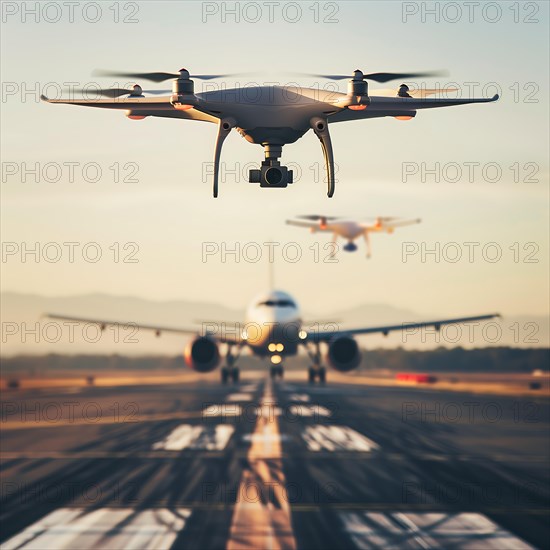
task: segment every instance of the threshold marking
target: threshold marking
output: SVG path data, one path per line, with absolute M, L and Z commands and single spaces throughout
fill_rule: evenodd
M 289 407 L 289 413 L 294 416 L 309 417 L 317 417 L 321 416 L 326 417 L 331 417 L 331 411 L 325 407 L 318 405 L 293 405 Z
M 302 436 L 307 446 L 309 451 L 320 451 L 324 450 L 331 451 L 349 451 L 368 452 L 379 449 L 379 445 L 374 442 L 365 436 L 346 426 L 328 425 L 314 425 L 306 427 Z
M 247 393 L 235 393 L 227 396 L 227 398 L 226 398 L 228 402 L 251 401 L 253 396 Z
M 240 405 L 232 404 L 211 404 L 204 408 L 202 413 L 203 417 L 234 416 L 242 416 L 242 408 Z
M 89 511 L 85 508 L 60 508 L 47 515 L 2 544 L 2 550 L 24 549 L 29 550 L 82 550 L 102 548 L 123 548 L 132 550 L 151 549 L 165 549 L 171 547 L 191 514 L 191 510 L 187 508 L 138 510 L 130 508 L 103 508 Z
M 387 548 L 392 549 L 407 548 L 473 550 L 495 549 L 524 550 L 534 550 L 533 547 L 490 520 L 486 516 L 476 513 L 396 513 L 367 512 L 363 513 L 340 513 L 339 515 L 345 530 L 350 536 L 357 548 Z
M 310 396 L 306 394 L 302 394 L 294 393 L 289 396 L 289 401 L 302 402 L 309 402 L 310 400 Z
M 256 383 L 254 384 L 247 384 L 240 387 L 242 388 L 240 388 L 242 392 L 253 392 L 257 390 L 258 388 L 258 384 Z
M 208 426 L 184 424 L 177 427 L 161 441 L 153 444 L 152 449 L 159 450 L 177 451 L 188 448 L 194 450 L 212 450 L 219 451 L 225 448 L 234 431 L 234 426 L 226 424 L 221 424 L 213 426 Z

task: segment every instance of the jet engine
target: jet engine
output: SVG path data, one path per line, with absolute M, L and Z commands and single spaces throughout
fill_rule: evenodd
M 215 369 L 218 365 L 220 361 L 220 356 L 218 346 L 211 338 L 205 337 L 197 337 L 186 346 L 184 354 L 185 360 L 189 367 L 199 372 L 209 372 Z
M 343 372 L 351 371 L 357 367 L 361 361 L 361 354 L 357 343 L 354 338 L 344 335 L 335 337 L 329 344 L 328 351 L 328 362 L 334 369 Z

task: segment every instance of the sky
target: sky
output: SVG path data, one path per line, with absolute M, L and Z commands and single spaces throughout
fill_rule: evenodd
M 548 315 L 548 311 L 549 43 L 548 2 L 492 2 L 490 9 L 479 3 L 446 2 L 226 2 L 110 2 L 74 4 L 74 13 L 61 1 L 44 4 L 3 2 L 1 35 L 2 290 L 53 296 L 98 292 L 159 300 L 182 299 L 214 302 L 239 309 L 268 284 L 269 242 L 275 242 L 275 285 L 292 293 L 305 309 L 322 313 L 366 303 L 382 303 L 427 314 L 462 315 L 498 311 L 506 315 Z M 450 75 L 424 81 L 425 86 L 454 84 L 464 96 L 488 97 L 499 91 L 500 102 L 419 112 L 414 120 L 377 119 L 334 124 L 330 127 L 338 172 L 335 198 L 328 200 L 322 179 L 324 168 L 319 140 L 309 131 L 298 143 L 284 146 L 282 161 L 299 171 L 298 181 L 285 190 L 262 189 L 246 182 L 243 166 L 263 160 L 263 150 L 232 132 L 224 146 L 220 198 L 212 199 L 209 171 L 217 128 L 214 124 L 154 118 L 132 122 L 120 112 L 40 103 L 40 92 L 55 98 L 68 83 L 98 82 L 106 87 L 124 81 L 90 76 L 95 68 L 131 71 L 176 71 L 183 66 L 196 73 L 253 73 L 215 81 L 214 86 L 233 87 L 271 82 L 311 86 L 335 84 L 294 73 L 339 73 L 447 69 Z M 366 260 L 363 242 L 356 253 L 340 252 L 336 262 L 325 262 L 330 235 L 314 235 L 284 222 L 299 214 L 322 214 L 364 218 L 390 215 L 421 218 L 423 223 L 372 238 L 373 258 Z M 38 258 L 22 251 L 38 249 Z

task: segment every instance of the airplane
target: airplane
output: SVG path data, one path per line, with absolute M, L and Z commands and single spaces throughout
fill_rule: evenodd
M 218 125 L 214 154 L 213 185 L 213 196 L 218 197 L 218 180 L 222 145 L 233 128 L 248 142 L 261 145 L 264 149 L 265 158 L 260 167 L 249 171 L 249 182 L 258 184 L 264 188 L 285 188 L 293 182 L 293 172 L 280 163 L 283 145 L 295 142 L 311 129 L 321 142 L 327 176 L 327 196 L 332 197 L 335 190 L 334 158 L 329 123 L 384 117 L 393 117 L 399 120 L 409 120 L 415 117 L 418 110 L 467 104 L 493 102 L 499 99 L 498 93 L 490 98 L 431 98 L 427 96 L 453 90 L 428 89 L 412 90 L 403 83 L 392 97 L 387 97 L 387 90 L 381 90 L 381 95 L 369 95 L 367 81 L 380 82 L 438 76 L 442 72 L 364 73 L 357 68 L 349 81 L 347 93 L 318 89 L 275 86 L 252 86 L 244 88 L 224 89 L 195 93 L 194 79 L 210 80 L 232 75 L 210 74 L 192 75 L 183 67 L 178 73 L 152 72 L 146 73 L 95 71 L 94 75 L 122 78 L 142 79 L 158 83 L 172 79 L 172 94 L 165 97 L 146 97 L 144 93 L 158 94 L 169 91 L 157 90 L 146 91 L 136 83 L 132 89 L 112 88 L 93 90 L 108 99 L 50 99 L 42 94 L 41 99 L 49 103 L 67 104 L 100 108 L 123 110 L 128 118 L 138 121 L 150 116 L 211 122 Z M 307 76 L 337 80 L 349 79 L 349 75 L 326 74 Z
M 215 323 L 204 323 L 200 331 L 196 328 L 173 328 L 76 317 L 54 314 L 45 314 L 46 317 L 74 322 L 97 324 L 103 330 L 108 326 L 132 325 L 136 329 L 152 330 L 159 337 L 163 331 L 194 336 L 184 350 L 185 363 L 196 372 L 205 373 L 215 370 L 221 362 L 220 344 L 226 344 L 225 360 L 221 370 L 221 380 L 224 385 L 230 380 L 237 384 L 239 380 L 239 369 L 236 363 L 243 349 L 247 348 L 252 354 L 261 358 L 269 358 L 271 378 L 284 378 L 283 359 L 297 354 L 300 347 L 305 349 L 312 363 L 308 370 L 308 381 L 314 384 L 317 378 L 321 384 L 326 382 L 326 368 L 323 363 L 324 358 L 333 369 L 342 372 L 348 372 L 358 367 L 361 362 L 361 351 L 355 339 L 357 335 L 380 333 L 386 336 L 391 332 L 433 326 L 437 331 L 443 325 L 485 320 L 500 316 L 492 314 L 431 321 L 349 329 L 340 329 L 336 324 L 304 323 L 297 303 L 291 295 L 279 290 L 270 290 L 255 297 L 247 308 L 245 325 L 230 325 Z M 322 354 L 321 345 L 325 348 Z
M 331 257 L 335 256 L 337 250 L 336 241 L 339 236 L 349 241 L 342 248 L 349 253 L 357 250 L 357 246 L 353 241 L 362 235 L 365 240 L 367 248 L 367 258 L 371 258 L 371 250 L 369 233 L 374 232 L 385 232 L 390 234 L 394 232 L 395 228 L 420 223 L 421 219 L 412 219 L 408 220 L 394 217 L 377 217 L 374 222 L 362 222 L 334 216 L 314 215 L 306 215 L 302 216 L 298 216 L 296 220 L 287 220 L 286 223 L 290 225 L 309 228 L 311 233 L 319 232 L 333 232 L 333 250 Z

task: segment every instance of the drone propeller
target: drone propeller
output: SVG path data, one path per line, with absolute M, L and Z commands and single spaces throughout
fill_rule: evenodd
M 98 89 L 94 88 L 82 89 L 67 89 L 64 91 L 86 94 L 94 93 L 97 94 L 112 98 L 120 97 L 125 95 L 134 96 L 140 96 L 144 93 L 152 94 L 156 95 L 170 93 L 170 90 L 143 90 L 140 85 L 135 84 L 132 89 L 120 88 L 112 88 Z
M 371 73 L 365 74 L 358 69 L 354 71 L 353 80 L 370 80 L 382 83 L 388 82 L 394 80 L 404 80 L 418 78 L 441 76 L 448 74 L 444 71 L 417 72 L 405 73 L 391 73 L 387 72 Z M 332 74 L 308 74 L 307 76 L 318 78 L 325 78 L 335 80 L 339 80 L 350 79 L 350 75 Z
M 452 93 L 458 91 L 458 88 L 451 87 L 435 88 L 423 88 L 409 89 L 407 85 L 405 90 L 402 85 L 399 90 L 391 89 L 380 89 L 372 90 L 372 96 L 392 96 L 398 95 L 401 89 L 411 97 L 423 99 L 431 95 L 444 94 Z
M 313 215 L 299 215 L 301 216 L 296 216 L 297 218 L 302 219 L 306 219 L 314 221 L 325 219 L 323 220 L 332 220 L 340 218 L 337 216 L 333 216 Z
M 137 73 L 110 71 L 96 70 L 92 73 L 95 76 L 103 76 L 123 78 L 142 79 L 159 83 L 167 80 L 181 78 L 179 77 L 188 78 L 192 78 L 204 80 L 212 80 L 210 79 L 229 77 L 233 75 L 229 74 L 214 74 L 190 75 L 186 69 L 183 68 L 177 73 L 157 72 Z

